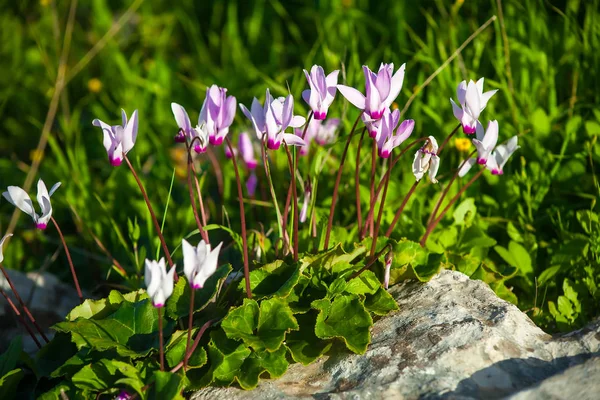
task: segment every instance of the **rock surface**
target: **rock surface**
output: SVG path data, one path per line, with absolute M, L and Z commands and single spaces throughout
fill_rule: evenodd
M 377 321 L 372 329 L 372 343 L 365 355 L 343 353 L 327 356 L 307 367 L 297 364 L 292 365 L 283 377 L 273 381 L 263 380 L 255 390 L 248 392 L 235 388 L 207 388 L 194 394 L 192 399 L 304 399 L 414 399 L 418 398 L 485 399 L 512 397 L 516 399 L 559 399 L 573 397 L 579 400 L 597 398 L 600 388 L 600 319 L 579 331 L 565 335 L 552 337 L 541 330 L 515 306 L 498 298 L 485 283 L 471 280 L 459 272 L 444 271 L 426 284 L 408 282 L 394 287 L 391 292 L 399 303 L 400 311 Z
M 62 321 L 72 308 L 79 304 L 79 299 L 74 288 L 62 282 L 55 276 L 46 272 L 41 273 L 33 272 L 25 274 L 18 271 L 7 269 L 8 274 L 17 291 L 48 338 L 52 338 L 53 332 L 50 328 L 53 324 Z M 15 316 L 4 297 L 0 296 L 0 354 L 15 335 L 22 334 L 24 350 L 32 355 L 39 349 Z M 0 287 L 8 294 L 15 305 L 22 311 L 5 277 L 0 273 Z M 33 331 L 37 333 L 36 329 L 29 323 L 29 319 L 24 316 Z M 43 342 L 41 335 L 37 334 L 38 341 Z

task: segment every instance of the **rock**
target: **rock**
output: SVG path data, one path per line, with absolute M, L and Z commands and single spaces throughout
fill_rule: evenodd
M 577 400 L 590 399 L 600 391 L 600 381 L 585 374 L 600 377 L 599 352 L 600 348 L 600 320 L 577 332 L 553 337 L 545 333 L 515 306 L 498 298 L 484 282 L 471 280 L 461 273 L 445 270 L 426 284 L 407 282 L 390 289 L 400 306 L 400 311 L 378 320 L 372 329 L 372 344 L 364 355 L 337 353 L 327 356 L 307 367 L 297 364 L 292 365 L 281 379 L 263 380 L 255 390 L 247 392 L 237 388 L 206 388 L 194 394 L 193 399 L 225 398 L 250 400 L 289 399 L 396 399 L 439 398 L 458 399 L 501 398 L 513 395 L 519 399 L 548 398 L 562 398 L 577 393 Z
M 41 273 L 33 272 L 25 274 L 14 270 L 6 269 L 13 284 L 35 319 L 48 338 L 52 338 L 53 332 L 49 328 L 56 323 L 62 321 L 71 310 L 80 303 L 75 288 L 62 282 L 55 276 L 46 272 Z M 12 310 L 3 296 L 0 296 L 0 348 L 0 353 L 4 350 L 3 347 L 7 345 L 14 336 L 19 334 L 23 335 L 23 346 L 25 351 L 32 354 L 38 350 L 37 346 L 15 316 Z M 44 344 L 42 337 L 24 314 L 5 277 L 0 273 L 0 286 L 11 298 L 13 302 L 23 314 L 25 319 L 38 339 L 40 343 Z

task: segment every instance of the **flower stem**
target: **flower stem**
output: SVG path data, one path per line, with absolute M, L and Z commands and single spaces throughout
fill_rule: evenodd
M 380 256 L 386 251 L 388 250 L 392 250 L 390 243 L 381 250 L 378 253 L 371 257 L 371 259 L 358 271 L 351 276 L 349 280 L 351 280 L 357 277 L 375 263 Z
M 188 351 L 191 339 L 191 333 L 193 322 L 193 314 L 195 298 L 195 292 L 194 288 L 189 287 L 191 288 L 190 302 L 190 306 L 188 324 L 188 331 L 185 351 L 184 355 L 183 366 L 184 370 L 186 369 L 188 358 Z
M 442 150 L 458 130 L 461 126 L 461 123 L 459 123 L 450 134 L 450 135 L 446 137 L 446 138 L 442 144 L 438 149 L 437 153 L 435 153 L 439 156 Z
M 385 205 L 386 198 L 391 172 L 393 166 L 391 163 L 383 179 L 385 183 L 384 184 L 383 193 L 380 201 L 379 210 L 374 232 L 373 237 L 370 256 L 373 257 L 377 246 L 377 238 L 379 233 L 381 221 L 382 216 Z M 372 200 L 374 203 L 375 199 Z
M 385 237 L 389 237 L 393 231 L 408 201 L 414 192 L 420 182 L 421 181 L 416 181 L 411 187 L 409 191 L 405 196 L 402 203 L 397 211 L 391 224 L 386 232 Z
M 328 222 L 324 244 L 324 249 L 327 249 L 329 246 L 330 235 L 332 227 L 333 222 L 333 218 L 338 195 L 339 186 L 346 156 L 355 130 L 358 123 L 361 118 L 361 114 L 360 112 L 351 130 L 347 140 L 341 157 L 333 193 L 332 196 L 332 201 L 328 218 Z
M 284 243 L 287 243 L 289 249 L 289 238 L 286 231 L 283 228 L 283 220 L 281 212 L 278 203 L 277 198 L 272 179 L 271 172 L 268 159 L 266 153 L 266 144 L 263 140 L 261 154 L 264 168 L 272 199 L 274 205 L 277 218 L 277 222 L 278 226 L 279 236 Z
M 291 205 L 292 193 L 292 188 L 291 184 L 290 184 L 287 195 L 286 200 L 284 207 L 283 218 L 282 229 L 285 234 L 289 239 L 289 235 L 287 232 L 287 225 L 289 213 L 290 203 Z M 289 252 L 294 250 L 288 248 Z M 283 254 L 287 254 L 285 250 Z M 284 240 L 284 244 L 285 246 L 285 242 Z M 291 246 L 286 246 L 289 247 Z
M 462 162 L 458 169 L 444 189 L 439 198 L 428 220 L 427 225 L 431 224 L 437 213 L 441 205 L 451 186 L 458 176 L 460 171 L 465 164 L 476 152 L 476 150 L 470 153 L 468 157 Z
M 136 181 L 144 198 L 156 231 L 161 243 L 164 252 L 170 267 L 174 265 L 169 251 L 162 233 L 157 219 L 149 199 L 145 190 L 139 178 L 127 156 L 125 154 L 124 158 Z M 177 277 L 176 273 L 174 276 Z
M 375 138 L 373 138 L 373 144 L 371 158 L 371 173 L 370 196 L 370 203 L 374 208 L 375 202 L 376 204 L 377 197 L 375 197 L 375 180 L 376 170 L 377 148 L 377 142 Z M 374 229 L 373 218 L 366 222 L 368 223 L 369 227 L 369 234 L 372 238 L 374 234 Z
M 288 161 L 291 177 L 291 187 L 293 198 L 294 203 L 293 222 L 293 236 L 292 234 L 294 252 L 293 250 L 294 261 L 298 262 L 298 249 L 299 245 L 298 240 L 298 226 L 299 220 L 298 203 L 296 181 L 296 156 L 292 157 L 292 156 L 287 144 L 284 143 L 284 147 L 287 155 Z
M 200 219 L 197 208 L 196 204 L 196 200 L 193 192 L 192 185 L 192 168 L 193 162 L 191 153 L 191 149 L 186 142 L 187 156 L 187 184 L 193 212 L 196 223 L 201 236 L 204 241 L 209 245 L 209 240 L 207 232 L 203 229 L 203 225 Z
M 454 203 L 459 199 L 463 192 L 475 182 L 482 174 L 486 170 L 483 167 L 477 174 L 472 177 L 466 185 L 462 187 L 456 195 L 452 198 L 447 206 L 443 210 L 440 214 L 432 223 L 428 225 L 427 229 L 424 235 L 420 241 L 421 246 L 424 247 L 429 236 L 434 229 Z
M 20 322 L 25 328 L 34 341 L 40 350 L 42 348 L 41 344 L 32 331 L 30 327 L 29 327 L 21 314 L 10 298 L 3 289 L 0 288 L 0 292 L 4 297 L 7 301 Z
M 304 140 L 308 127 L 313 117 L 314 113 L 311 109 L 311 111 L 307 119 L 305 125 L 302 136 L 303 141 Z
M 54 225 L 58 233 L 64 248 L 67 257 L 74 282 L 80 302 L 82 304 L 84 300 L 78 280 L 76 272 L 73 264 L 69 250 L 61 230 L 54 217 L 50 218 Z
M 163 318 L 162 307 L 157 307 L 158 317 L 159 339 L 159 350 L 160 366 L 160 370 L 164 372 L 164 354 L 163 333 Z
M 210 326 L 214 322 L 213 320 L 209 320 L 201 327 L 196 337 L 192 346 L 186 354 L 184 360 L 175 366 L 170 372 L 174 373 L 181 369 L 194 352 L 196 349 L 204 333 Z
M 232 157 L 231 159 L 233 163 L 235 175 L 237 183 L 239 205 L 240 211 L 241 227 L 241 231 L 243 246 L 243 255 L 244 271 L 246 287 L 246 294 L 248 298 L 252 298 L 252 295 L 250 285 L 249 269 L 248 250 L 246 224 L 244 205 L 242 187 L 237 164 L 236 157 Z M 235 154 L 229 137 L 224 138 L 232 154 Z
M 356 199 L 357 219 L 357 224 L 359 235 L 359 240 L 363 240 L 362 227 L 362 214 L 360 196 L 360 157 L 362 145 L 364 138 L 366 127 L 362 132 L 359 142 L 357 150 L 356 160 L 355 175 L 355 195 Z
M 14 295 L 31 322 L 33 324 L 44 340 L 48 344 L 49 340 L 42 329 L 37 323 L 35 319 L 26 305 L 17 291 L 12 281 L 4 267 L 0 263 L 0 268 L 12 291 Z

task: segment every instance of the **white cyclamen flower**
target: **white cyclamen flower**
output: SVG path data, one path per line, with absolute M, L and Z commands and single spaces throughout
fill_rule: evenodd
M 510 157 L 520 146 L 518 146 L 518 136 L 512 136 L 506 143 L 496 146 L 485 164 L 487 169 L 490 170 L 493 175 L 502 175 L 504 166 Z M 463 163 L 459 171 L 459 177 L 462 177 L 468 173 L 471 168 L 476 162 L 476 158 L 472 158 Z
M 13 236 L 12 234 L 7 234 L 1 239 L 0 240 L 0 263 L 3 262 L 4 259 L 3 254 L 3 250 L 2 248 L 4 243 L 7 238 Z
M 432 183 L 437 183 L 436 175 L 439 168 L 439 156 L 437 155 L 438 147 L 435 137 L 429 136 L 425 145 L 416 152 L 412 168 L 412 171 L 417 181 L 421 179 L 428 170 L 429 172 L 429 178 Z
M 37 228 L 43 230 L 47 227 L 48 222 L 52 215 L 52 207 L 50 201 L 51 195 L 58 189 L 61 184 L 60 182 L 57 183 L 48 191 L 44 182 L 40 179 L 37 186 L 37 200 L 41 208 L 41 215 L 37 214 L 34 209 L 33 204 L 29 196 L 22 188 L 15 186 L 9 186 L 3 196 L 12 204 L 27 214 L 31 216 Z
M 167 272 L 164 258 L 160 258 L 159 262 L 147 259 L 145 261 L 145 273 L 144 277 L 148 295 L 149 295 L 155 307 L 159 308 L 164 306 L 167 300 L 173 292 L 174 282 L 175 265 Z
M 124 157 L 133 147 L 136 140 L 138 129 L 138 114 L 137 109 L 133 112 L 129 121 L 124 110 L 122 110 L 122 125 L 111 126 L 98 119 L 95 119 L 91 122 L 94 126 L 101 127 L 103 132 L 103 144 L 108 154 L 111 165 L 118 166 L 121 164 Z
M 459 84 L 457 90 L 457 96 L 460 106 L 450 99 L 452 106 L 454 115 L 462 125 L 464 133 L 468 134 L 472 134 L 476 132 L 476 124 L 482 111 L 484 110 L 489 100 L 498 90 L 494 90 L 483 93 L 484 77 L 475 82 L 470 80 L 468 84 L 464 80 Z
M 473 139 L 472 142 L 477 149 L 478 155 L 477 160 L 478 164 L 483 165 L 487 164 L 490 155 L 496 146 L 498 139 L 498 122 L 495 120 L 489 122 L 487 130 L 485 133 L 482 124 L 478 122 L 476 129 L 476 139 Z
M 223 243 L 222 242 L 211 251 L 210 243 L 209 245 L 203 240 L 201 240 L 197 247 L 191 246 L 184 238 L 182 241 L 182 246 L 184 258 L 184 273 L 193 289 L 199 289 L 203 287 L 207 279 L 216 271 L 217 267 L 219 253 Z

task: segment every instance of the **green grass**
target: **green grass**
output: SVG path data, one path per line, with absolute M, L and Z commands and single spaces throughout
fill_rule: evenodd
M 160 217 L 169 200 L 164 233 L 171 249 L 195 228 L 183 177 L 177 176 L 171 193 L 169 184 L 173 171 L 176 127 L 169 107 L 172 100 L 185 106 L 195 121 L 208 84 L 224 85 L 241 103 L 249 105 L 253 96 L 261 97 L 268 86 L 276 96 L 290 92 L 296 97 L 296 113 L 307 114 L 299 93 L 307 86 L 301 69 L 318 62 L 327 71 L 343 66 L 348 84 L 362 85 L 361 64 L 377 67 L 380 62 L 408 63 L 404 88 L 397 101 L 401 109 L 414 90 L 453 53 L 472 32 L 497 12 L 498 1 L 408 1 L 386 2 L 362 0 L 288 2 L 273 0 L 199 2 L 188 0 L 177 2 L 144 2 L 88 64 L 70 79 L 62 97 L 38 174 L 47 182 L 62 181 L 63 185 L 53 198 L 55 214 L 67 235 L 84 288 L 99 294 L 107 293 L 103 283 L 124 284 L 88 233 L 90 229 L 130 273 L 125 284 L 136 287 L 142 259 L 159 248 L 144 203 L 128 170 L 108 166 L 99 131 L 90 124 L 93 118 L 116 122 L 121 108 L 140 111 L 140 131 L 135 149 L 130 154 Z M 485 77 L 487 89 L 500 89 L 482 115 L 482 120 L 499 120 L 501 141 L 518 134 L 521 146 L 501 178 L 487 176 L 467 192 L 478 209 L 475 224 L 496 241 L 496 245 L 471 249 L 451 243 L 443 249 L 449 257 L 458 252 L 482 259 L 486 273 L 471 276 L 486 280 L 502 296 L 516 303 L 547 331 L 578 328 L 598 314 L 600 276 L 597 203 L 599 188 L 595 171 L 600 154 L 596 138 L 600 132 L 600 82 L 596 71 L 600 70 L 600 1 L 510 1 L 502 2 L 507 41 L 503 40 L 500 19 L 484 31 L 417 96 L 404 117 L 416 119 L 415 137 L 433 134 L 441 141 L 456 125 L 449 102 L 459 81 Z M 2 187 L 22 184 L 33 160 L 53 92 L 69 4 L 61 1 L 57 7 L 38 1 L 3 1 L 0 22 L 0 175 Z M 66 76 L 126 10 L 120 1 L 79 1 Z M 5 252 L 7 267 L 28 271 L 37 269 L 60 245 L 52 231 L 43 235 L 32 230 L 26 216 L 21 215 L 16 231 Z M 237 199 L 231 169 L 225 160 L 220 163 L 225 174 L 223 213 L 210 162 L 202 161 L 203 186 L 214 222 L 238 228 Z M 416 240 L 441 188 L 422 184 L 400 224 L 398 235 Z M 408 161 L 397 170 L 389 191 L 385 219 L 389 222 L 413 180 Z M 344 226 L 355 222 L 352 178 L 355 150 L 351 149 L 338 214 Z M 334 158 L 324 167 L 318 186 L 320 212 L 326 213 L 336 166 Z M 439 181 L 444 184 L 462 157 L 455 148 L 444 154 Z M 285 157 L 282 153 L 273 160 L 280 202 L 287 188 Z M 351 124 L 356 114 L 338 95 L 332 117 L 347 113 L 346 124 Z M 0 202 L 0 231 L 5 232 L 14 209 L 6 201 Z M 71 281 L 63 254 L 49 268 L 66 281 Z M 250 228 L 258 230 L 261 213 L 274 211 L 255 204 L 250 211 Z M 436 236 L 449 237 L 465 233 L 445 219 Z M 238 112 L 233 133 L 249 127 L 242 114 Z M 240 255 L 231 247 L 224 257 L 239 267 Z M 99 92 L 89 90 L 92 78 L 102 83 Z M 332 145 L 335 158 L 340 154 L 343 142 Z M 227 232 L 213 231 L 218 238 L 230 240 Z M 70 207 L 82 218 L 75 218 Z

